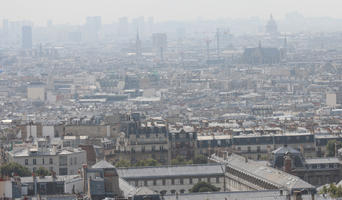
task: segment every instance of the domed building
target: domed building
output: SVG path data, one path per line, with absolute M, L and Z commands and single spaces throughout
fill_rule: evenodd
M 265 30 L 267 34 L 272 35 L 277 35 L 279 34 L 276 22 L 274 21 L 276 20 L 274 20 L 272 15 L 270 15 L 270 18 L 266 25 Z

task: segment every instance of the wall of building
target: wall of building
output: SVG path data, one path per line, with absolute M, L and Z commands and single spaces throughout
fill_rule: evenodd
M 148 179 L 132 180 L 128 180 L 129 183 L 134 186 L 139 187 L 147 187 L 152 190 L 158 193 L 160 193 L 166 190 L 166 194 L 185 193 L 189 193 L 189 190 L 197 183 L 201 181 L 208 182 L 213 185 L 221 189 L 220 190 L 220 191 L 224 191 L 224 187 L 225 181 L 223 176 L 219 176 L 191 177 L 178 177 L 174 176 L 176 177 L 165 178 L 161 177 L 157 179 Z
M 45 101 L 45 88 L 43 87 L 28 87 L 27 90 L 27 95 L 28 99 L 32 100 L 36 100 Z

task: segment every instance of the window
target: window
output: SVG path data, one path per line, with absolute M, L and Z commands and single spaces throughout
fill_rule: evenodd
M 73 163 L 73 162 L 72 158 L 68 159 L 70 160 L 70 165 L 74 164 Z
M 67 168 L 59 168 L 59 175 L 68 175 L 68 173 Z
M 317 165 L 315 164 L 313 164 L 312 167 L 313 169 L 317 169 Z
M 175 183 L 175 181 L 172 177 L 171 182 L 171 184 L 174 185 Z
M 180 184 L 184 184 L 184 182 L 183 178 L 180 178 Z
M 33 159 L 33 165 L 36 165 L 36 159 Z
M 171 194 L 175 194 L 176 192 L 176 190 L 171 190 Z
M 67 166 L 67 156 L 59 156 L 59 165 L 62 166 Z
M 53 164 L 53 159 L 51 157 L 49 160 L 49 164 Z
M 37 171 L 36 170 L 36 167 L 33 167 L 33 172 Z
M 44 157 L 42 160 L 42 164 L 44 165 L 45 164 Z
M 216 177 L 216 183 L 219 183 L 219 177 Z
M 28 165 L 28 159 L 25 159 L 25 165 Z
M 165 185 L 166 185 L 166 180 L 164 179 L 162 179 L 162 184 Z
M 189 178 L 189 183 L 192 184 L 193 183 L 192 178 Z
M 157 180 L 155 178 L 153 181 L 153 185 L 156 186 L 157 184 Z
M 329 164 L 329 168 L 334 168 L 334 164 Z
M 257 152 L 260 152 L 261 150 L 260 146 L 257 146 Z
M 208 177 L 207 180 L 208 183 L 210 183 L 210 177 Z

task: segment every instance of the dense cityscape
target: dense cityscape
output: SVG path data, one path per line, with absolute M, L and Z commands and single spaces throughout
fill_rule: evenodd
M 72 199 L 113 200 L 204 200 L 283 199 L 289 200 L 342 198 L 342 43 L 341 20 L 306 18 L 297 13 L 290 13 L 285 20 L 278 20 L 270 13 L 266 19 L 226 20 L 199 20 L 185 22 L 175 21 L 156 22 L 153 17 L 121 17 L 111 24 L 103 23 L 101 16 L 88 16 L 82 25 L 55 24 L 49 19 L 44 27 L 29 21 L 18 21 L 3 19 L 0 28 L 0 199 L 28 199 L 67 200 Z M 317 28 L 319 23 L 324 31 Z

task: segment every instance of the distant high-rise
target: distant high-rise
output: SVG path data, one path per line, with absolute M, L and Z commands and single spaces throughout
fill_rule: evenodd
M 167 35 L 164 33 L 154 33 L 152 36 L 153 47 L 158 55 L 159 53 L 160 59 L 161 60 L 165 59 L 164 58 L 164 52 L 166 51 L 167 45 Z
M 22 47 L 25 49 L 31 49 L 32 47 L 32 27 L 30 26 L 23 26 L 22 29 Z
M 123 18 L 119 18 L 118 32 L 119 36 L 127 36 L 128 32 L 128 18 L 126 17 L 121 17 Z
M 278 30 L 277 25 L 271 14 L 270 16 L 270 20 L 269 18 L 268 24 L 267 22 L 265 29 L 266 27 L 266 33 L 272 35 L 276 35 L 278 34 Z
M 2 25 L 3 31 L 6 35 L 8 33 L 9 25 L 9 23 L 7 19 L 3 19 L 3 24 Z
M 86 22 L 85 26 L 86 30 L 85 35 L 85 39 L 88 41 L 95 41 L 99 39 L 99 35 L 98 35 L 101 28 L 102 23 L 101 21 L 101 17 L 99 16 L 91 16 L 86 18 Z
M 136 43 L 136 55 L 137 57 L 141 57 L 142 53 L 141 47 L 141 43 L 139 35 L 139 30 L 137 30 Z
M 150 35 L 153 33 L 154 25 L 154 18 L 153 17 L 149 17 L 148 20 L 148 27 L 147 34 Z

